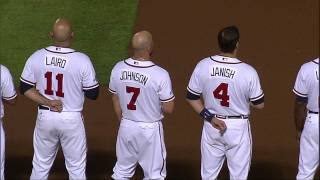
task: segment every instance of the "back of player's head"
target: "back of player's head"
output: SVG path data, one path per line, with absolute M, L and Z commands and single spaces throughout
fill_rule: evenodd
M 132 39 L 132 46 L 135 52 L 136 51 L 150 51 L 152 50 L 153 42 L 151 33 L 147 31 L 140 31 L 135 34 Z
M 225 53 L 232 53 L 237 48 L 237 44 L 239 40 L 240 36 L 238 28 L 235 26 L 230 26 L 223 28 L 218 34 L 218 42 L 220 50 Z
M 58 18 L 55 22 L 53 26 L 52 33 L 51 31 L 51 36 L 53 37 L 56 42 L 63 42 L 68 41 L 72 38 L 73 34 L 73 32 L 72 28 L 71 23 L 68 19 L 64 18 Z

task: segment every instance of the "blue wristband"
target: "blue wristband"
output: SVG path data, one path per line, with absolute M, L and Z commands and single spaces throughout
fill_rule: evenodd
M 211 122 L 214 115 L 210 113 L 211 112 L 207 109 L 205 108 L 200 112 L 200 116 L 205 120 L 209 122 Z

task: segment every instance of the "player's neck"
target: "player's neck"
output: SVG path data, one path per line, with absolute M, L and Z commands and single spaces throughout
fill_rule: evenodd
M 71 42 L 54 42 L 54 46 L 59 47 L 66 48 L 70 48 L 71 46 Z
M 237 57 L 237 53 L 236 52 L 230 53 L 225 53 L 221 52 L 220 55 L 225 57 L 236 58 Z
M 150 54 L 147 52 L 135 52 L 132 58 L 133 59 L 140 61 L 149 61 L 150 59 Z

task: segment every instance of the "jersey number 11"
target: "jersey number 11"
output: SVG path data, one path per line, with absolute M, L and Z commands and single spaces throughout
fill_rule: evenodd
M 44 92 L 45 92 L 45 94 L 49 95 L 53 95 L 54 91 L 53 93 L 52 86 L 52 72 L 49 71 L 45 73 L 45 77 L 47 81 L 47 83 L 46 88 Z M 60 97 L 64 97 L 63 88 L 63 74 L 58 74 L 56 75 L 56 79 L 58 82 L 58 90 L 54 93 L 56 93 L 56 96 Z

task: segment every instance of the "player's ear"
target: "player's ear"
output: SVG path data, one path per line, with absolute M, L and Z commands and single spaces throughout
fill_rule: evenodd
M 73 33 L 72 31 L 70 36 L 72 40 L 74 37 L 74 32 Z

